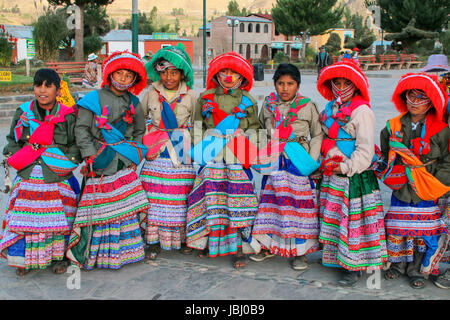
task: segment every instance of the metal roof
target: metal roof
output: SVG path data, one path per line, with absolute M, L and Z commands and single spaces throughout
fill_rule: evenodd
M 104 42 L 119 41 L 132 41 L 132 30 L 119 29 L 117 30 L 112 30 L 104 36 L 100 37 Z M 156 41 L 169 40 L 167 39 L 155 39 L 154 40 L 153 35 L 138 35 L 138 41 L 148 41 L 146 40 Z M 190 41 L 192 40 L 181 38 L 177 38 L 175 39 L 170 39 L 173 40 L 186 41 Z
M 34 28 L 33 26 L 13 25 L 4 25 L 5 29 L 6 32 L 10 35 L 16 38 L 21 39 L 30 39 L 34 38 L 32 33 Z
M 249 17 L 231 16 L 226 16 L 226 18 L 235 19 L 239 20 L 241 22 L 255 22 L 268 23 L 272 23 L 272 21 L 264 18 L 256 17 Z

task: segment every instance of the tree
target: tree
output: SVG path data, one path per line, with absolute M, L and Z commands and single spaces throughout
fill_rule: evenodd
M 232 0 L 228 3 L 226 15 L 233 16 L 246 16 L 251 13 L 249 9 L 248 11 L 247 8 L 243 7 L 241 11 L 239 8 L 239 5 L 237 1 L 236 0 Z
M 272 15 L 274 23 L 278 31 L 283 34 L 289 36 L 296 36 L 301 35 L 302 39 L 302 54 L 301 52 L 302 61 L 305 57 L 306 41 L 308 35 L 318 35 L 323 34 L 329 29 L 337 26 L 341 19 L 344 9 L 344 5 L 336 5 L 337 0 L 276 0 L 276 6 L 272 8 Z
M 354 37 L 344 39 L 344 48 L 352 49 L 356 46 L 361 52 L 371 46 L 376 37 L 372 30 L 368 28 L 366 24 L 363 16 L 358 13 L 354 14 L 351 14 L 350 10 L 347 8 L 344 13 L 344 19 L 345 17 L 344 26 L 348 28 L 354 29 Z
M 5 32 L 4 33 L 2 29 L 0 29 L 0 66 L 5 67 L 10 65 L 11 60 L 13 48 L 12 44 L 8 41 L 8 37 Z
M 91 5 L 104 6 L 112 3 L 115 0 L 47 0 L 50 5 L 68 6 L 73 4 L 77 5 L 80 9 L 80 25 L 84 26 L 84 12 L 87 5 Z M 83 29 L 75 29 L 75 60 L 80 61 L 84 60 L 84 54 L 83 43 L 84 33 Z
M 68 37 L 69 31 L 66 24 L 66 21 L 62 15 L 52 10 L 48 9 L 45 14 L 39 17 L 33 28 L 33 36 L 35 44 L 36 55 L 42 60 L 47 60 L 56 59 L 58 56 L 58 50 L 64 40 Z
M 181 28 L 180 26 L 180 22 L 178 18 L 176 18 L 175 23 L 174 29 L 175 33 L 179 34 L 177 33 L 179 32 Z
M 337 33 L 331 33 L 325 45 L 329 54 L 332 55 L 339 55 L 339 53 L 341 50 L 341 45 L 342 41 L 340 37 Z

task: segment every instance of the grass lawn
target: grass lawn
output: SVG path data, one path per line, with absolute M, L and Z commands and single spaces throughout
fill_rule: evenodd
M 11 77 L 11 81 L 8 82 L 0 81 L 0 87 L 5 87 L 19 85 L 32 85 L 33 83 L 33 77 L 29 77 L 22 75 L 18 75 L 13 73 Z

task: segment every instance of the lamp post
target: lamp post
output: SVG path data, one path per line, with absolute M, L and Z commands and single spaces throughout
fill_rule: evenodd
M 234 51 L 234 28 L 239 25 L 239 20 L 235 18 L 231 18 L 227 19 L 227 25 L 232 28 L 232 51 Z
M 132 3 L 132 52 L 134 53 L 138 53 L 138 0 L 133 0 Z

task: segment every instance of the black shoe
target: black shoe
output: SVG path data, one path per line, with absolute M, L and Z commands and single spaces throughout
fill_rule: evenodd
M 338 282 L 339 285 L 347 287 L 351 287 L 355 286 L 358 281 L 362 276 L 362 272 L 360 271 L 351 271 L 345 270 L 343 275 L 342 277 Z

